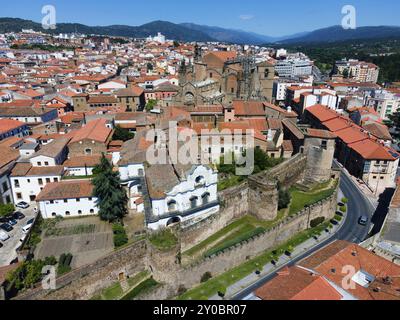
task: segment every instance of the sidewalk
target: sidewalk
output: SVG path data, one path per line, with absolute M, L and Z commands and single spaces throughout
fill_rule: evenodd
M 309 239 L 296 247 L 295 247 L 291 257 L 284 255 L 280 258 L 276 265 L 269 264 L 265 265 L 259 276 L 253 273 L 244 278 L 227 288 L 226 295 L 224 300 L 228 300 L 240 293 L 243 290 L 249 287 L 254 284 L 262 278 L 273 274 L 283 267 L 289 264 L 293 260 L 302 255 L 306 252 L 317 246 L 333 236 L 343 225 L 346 220 L 347 216 L 345 214 L 341 222 L 330 230 L 329 233 L 325 232 L 316 240 L 313 238 Z M 209 300 L 222 300 L 222 298 L 217 295 L 212 296 Z M 341 191 L 339 191 L 338 202 L 342 199 L 343 195 Z
M 364 182 L 360 181 L 349 173 L 347 169 L 341 164 L 337 161 L 336 162 L 336 163 L 340 168 L 345 175 L 352 181 L 354 185 L 358 186 L 357 187 L 375 209 L 378 205 L 378 198 L 369 188 Z

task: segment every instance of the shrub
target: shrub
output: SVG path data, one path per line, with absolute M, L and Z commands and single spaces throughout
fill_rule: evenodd
M 348 203 L 348 199 L 344 197 L 344 199 L 343 197 L 341 201 L 343 202 L 341 203 L 347 204 Z
M 57 259 L 53 256 L 49 256 L 51 257 L 46 257 L 44 261 L 45 265 L 48 265 L 53 266 L 57 264 Z
M 344 213 L 348 212 L 347 211 L 347 210 L 346 206 L 342 206 L 341 208 L 340 206 L 340 211 Z
M 290 193 L 286 190 L 279 190 L 278 208 L 278 210 L 289 208 L 288 207 L 291 201 L 291 197 Z
M 72 259 L 73 257 L 71 253 L 67 253 L 69 254 L 63 254 L 60 256 L 58 265 L 57 270 L 57 274 L 60 275 L 70 272 L 72 268 L 71 269 L 71 265 Z
M 117 249 L 118 248 L 128 243 L 128 239 L 129 240 L 127 235 L 125 229 L 122 224 L 118 223 L 114 223 L 113 226 L 113 230 L 114 236 L 113 241 L 114 239 L 114 245 Z
M 64 264 L 66 266 L 70 266 L 72 261 L 73 256 L 71 256 L 73 255 L 69 253 L 68 255 L 67 253 Z
M 118 234 L 125 233 L 125 230 L 122 224 L 118 223 L 114 223 L 112 227 L 113 232 L 114 234 Z
M 202 283 L 206 282 L 212 278 L 212 274 L 209 272 L 207 272 L 203 274 L 201 278 L 201 283 Z
M 218 295 L 219 297 L 224 298 L 226 294 L 226 290 L 228 290 L 224 287 L 221 287 L 218 291 Z
M 124 234 L 120 233 L 118 233 L 120 234 L 114 234 L 114 245 L 117 249 L 118 248 L 128 243 L 128 238 L 125 232 Z
M 314 228 L 322 224 L 325 220 L 325 218 L 323 217 L 319 217 L 314 219 L 310 222 L 310 227 L 313 228 Z
M 336 214 L 334 219 L 339 222 L 343 219 L 342 216 L 338 215 L 337 216 Z
M 64 265 L 65 263 L 66 257 L 66 253 L 65 255 L 64 253 L 60 255 L 59 261 L 59 265 Z

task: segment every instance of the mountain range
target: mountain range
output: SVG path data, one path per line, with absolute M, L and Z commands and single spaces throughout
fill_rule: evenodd
M 189 42 L 196 41 L 202 42 L 215 41 L 242 44 L 253 44 L 257 45 L 268 44 L 319 43 L 335 42 L 353 40 L 376 39 L 400 39 L 400 27 L 391 26 L 360 27 L 353 30 L 345 30 L 340 26 L 334 26 L 313 31 L 300 33 L 283 37 L 273 37 L 245 31 L 211 26 L 199 25 L 191 23 L 185 23 L 177 24 L 165 21 L 155 21 L 139 26 L 116 25 L 104 26 L 91 26 L 75 23 L 57 23 L 57 29 L 45 31 L 53 34 L 79 32 L 78 33 L 139 38 L 143 38 L 160 32 L 170 39 Z M 16 18 L 0 18 L 0 33 L 13 32 L 18 32 L 24 29 L 32 29 L 38 31 L 44 31 L 41 24 L 33 21 Z

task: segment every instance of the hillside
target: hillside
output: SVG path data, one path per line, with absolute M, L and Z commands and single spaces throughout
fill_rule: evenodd
M 61 23 L 57 24 L 57 29 L 47 31 L 42 29 L 41 24 L 32 21 L 15 18 L 0 18 L 0 33 L 11 32 L 18 32 L 24 29 L 32 29 L 36 31 L 40 31 L 52 33 L 68 33 L 77 32 L 85 34 L 90 34 L 116 36 L 138 38 L 148 37 L 148 36 L 157 34 L 157 32 L 162 32 L 167 38 L 180 41 L 216 41 L 212 37 L 200 31 L 190 29 L 180 25 L 164 21 L 156 21 L 140 26 L 112 25 L 110 26 L 87 26 L 82 24 L 70 23 Z
M 304 36 L 288 39 L 280 42 L 284 44 L 295 43 L 329 43 L 353 40 L 378 39 L 393 39 L 395 38 L 400 39 L 400 27 L 388 26 L 360 27 L 356 29 L 345 30 L 340 26 L 334 26 L 326 28 L 319 29 L 309 33 Z

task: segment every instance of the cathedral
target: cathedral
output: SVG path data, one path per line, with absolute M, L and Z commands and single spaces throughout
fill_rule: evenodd
M 239 56 L 233 51 L 213 51 L 202 56 L 199 48 L 196 45 L 194 62 L 187 65 L 183 60 L 179 70 L 179 82 L 180 92 L 175 97 L 175 103 L 178 105 L 185 105 L 189 106 L 219 104 L 231 104 L 233 100 L 260 100 L 270 102 L 272 101 L 273 84 L 275 76 L 274 66 L 266 62 L 256 63 L 254 56 L 247 55 Z

